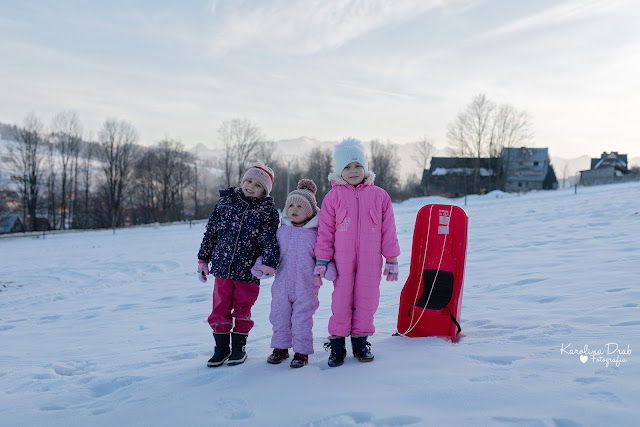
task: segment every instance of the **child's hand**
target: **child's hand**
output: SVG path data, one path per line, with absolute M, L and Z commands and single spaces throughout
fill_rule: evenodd
M 273 268 L 262 264 L 263 258 L 262 256 L 259 256 L 251 270 L 251 272 L 255 277 L 260 278 L 269 278 L 274 276 L 276 270 Z
M 397 261 L 397 257 L 389 257 L 386 261 L 385 268 L 383 272 L 383 275 L 387 276 L 387 281 L 397 281 L 399 272 L 399 265 Z
M 327 270 L 327 263 L 323 262 L 317 262 L 315 266 L 313 274 L 314 274 L 314 283 L 317 287 L 322 285 L 322 279 L 325 278 Z
M 337 276 L 337 270 L 334 262 L 329 262 L 327 265 L 327 269 L 325 275 L 325 279 L 330 281 L 332 282 L 336 280 Z
M 252 269 L 252 273 L 255 271 L 261 275 L 258 275 L 254 273 L 254 276 L 261 278 L 269 278 L 274 276 L 276 271 L 273 267 L 271 267 L 264 265 L 258 265 L 260 266 L 256 266 Z
M 207 278 L 206 276 L 210 274 L 209 268 L 208 266 L 208 262 L 207 262 L 203 260 L 198 260 L 198 268 L 197 266 L 198 277 L 201 282 L 205 283 L 207 282 Z
M 260 278 L 262 277 L 263 273 L 260 269 L 257 268 L 257 267 L 262 265 L 262 256 L 259 256 L 256 261 L 254 265 L 251 269 L 251 272 L 255 277 Z

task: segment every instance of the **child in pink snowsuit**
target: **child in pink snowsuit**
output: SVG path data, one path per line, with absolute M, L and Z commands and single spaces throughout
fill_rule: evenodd
M 373 360 L 367 337 L 375 332 L 373 321 L 379 302 L 379 292 L 383 257 L 387 259 L 384 271 L 388 281 L 395 281 L 398 277 L 398 267 L 397 258 L 400 253 L 391 201 L 386 191 L 374 185 L 375 174 L 368 170 L 368 165 L 361 142 L 350 138 L 337 145 L 334 154 L 336 172 L 329 175 L 332 188 L 323 200 L 322 211 L 319 215 L 318 238 L 315 246 L 316 264 L 314 274 L 318 282 L 325 276 L 327 262 L 335 260 L 337 275 L 332 296 L 332 313 L 328 327 L 331 352 L 328 364 L 332 367 L 342 365 L 346 356 L 345 337 L 351 336 L 353 354 L 361 363 Z
M 314 247 L 316 242 L 318 223 L 318 209 L 315 196 L 317 188 L 312 180 L 302 179 L 295 190 L 288 195 L 285 205 L 284 215 L 277 233 L 277 237 L 280 250 L 280 260 L 271 289 L 272 297 L 270 318 L 273 328 L 271 346 L 274 350 L 266 362 L 277 365 L 289 357 L 288 349 L 292 347 L 295 353 L 290 366 L 296 368 L 305 366 L 308 362 L 308 355 L 313 354 L 313 316 L 319 305 L 318 293 L 319 289 L 312 275 L 315 265 Z M 325 277 L 330 280 L 335 278 L 335 266 L 331 262 Z

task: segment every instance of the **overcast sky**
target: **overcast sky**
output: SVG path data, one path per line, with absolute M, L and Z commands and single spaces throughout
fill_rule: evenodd
M 238 117 L 251 119 L 270 140 L 291 139 L 302 136 L 335 141 L 347 136 L 405 143 L 430 135 L 439 149 L 446 146 L 446 127 L 475 95 L 482 93 L 497 103 L 507 103 L 532 114 L 536 147 L 549 147 L 551 155 L 563 157 L 598 156 L 603 151 L 618 151 L 637 158 L 640 152 L 640 0 L 375 0 L 243 1 L 152 0 L 144 1 L 112 0 L 107 2 L 3 0 L 0 4 L 0 122 L 20 124 L 29 112 L 35 112 L 47 125 L 58 111 L 76 110 L 86 130 L 95 133 L 107 118 L 127 119 L 139 130 L 141 143 L 148 146 L 167 136 L 179 139 L 189 148 L 199 142 L 215 145 L 218 128 L 223 121 Z

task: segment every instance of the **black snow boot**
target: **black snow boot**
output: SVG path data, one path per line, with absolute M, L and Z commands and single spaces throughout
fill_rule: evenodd
M 330 342 L 324 345 L 326 351 L 330 347 L 331 351 L 328 362 L 329 367 L 334 367 L 341 366 L 344 362 L 346 355 L 345 341 L 345 337 L 334 337 L 330 338 Z
M 244 363 L 247 357 L 247 355 L 245 351 L 245 347 L 247 339 L 248 334 L 242 334 L 233 332 L 231 333 L 232 343 L 232 351 L 230 356 L 227 362 L 227 365 L 236 365 Z
M 222 365 L 229 357 L 231 353 L 230 348 L 230 333 L 213 333 L 216 344 L 214 355 L 208 360 L 207 366 L 212 367 L 216 367 Z
M 367 340 L 367 336 L 356 336 L 358 337 L 351 336 L 352 348 L 353 354 L 359 362 L 368 362 L 373 361 L 374 357 L 370 351 L 371 345 Z

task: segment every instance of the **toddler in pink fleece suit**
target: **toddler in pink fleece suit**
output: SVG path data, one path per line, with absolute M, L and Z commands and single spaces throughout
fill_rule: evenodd
M 383 257 L 387 259 L 384 271 L 388 281 L 398 280 L 398 267 L 397 258 L 400 253 L 391 201 L 386 191 L 374 185 L 375 174 L 368 170 L 368 163 L 361 143 L 354 139 L 346 139 L 335 147 L 334 158 L 336 172 L 329 175 L 332 188 L 323 200 L 322 211 L 319 216 L 318 239 L 315 247 L 316 263 L 314 274 L 318 283 L 326 276 L 327 262 L 335 260 L 337 275 L 332 296 L 332 314 L 328 327 L 331 352 L 328 363 L 330 367 L 343 365 L 346 354 L 345 337 L 350 336 L 354 355 L 361 363 L 374 360 L 367 337 L 375 332 L 373 321 L 379 302 L 381 273 Z
M 315 265 L 314 249 L 318 230 L 318 209 L 315 196 L 317 188 L 312 180 L 302 179 L 295 190 L 288 195 L 281 224 L 277 231 L 277 237 L 280 250 L 280 260 L 271 289 L 272 297 L 270 318 L 273 328 L 271 346 L 274 350 L 266 362 L 277 365 L 289 357 L 288 349 L 292 347 L 295 353 L 290 366 L 296 368 L 305 366 L 308 362 L 308 355 L 313 354 L 313 316 L 319 305 L 318 293 L 321 282 L 317 286 L 312 275 Z M 336 271 L 332 262 L 328 267 L 325 277 L 329 280 L 335 279 Z

